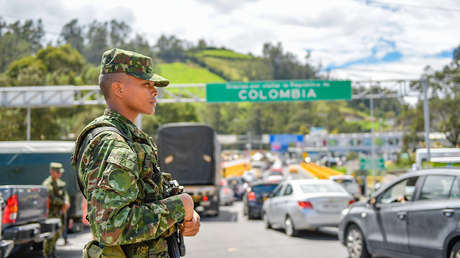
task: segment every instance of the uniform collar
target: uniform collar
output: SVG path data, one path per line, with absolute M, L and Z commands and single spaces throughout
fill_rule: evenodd
M 115 111 L 110 109 L 106 109 L 103 114 L 108 117 L 115 122 L 121 126 L 124 131 L 127 131 L 133 135 L 138 138 L 144 139 L 148 139 L 148 136 L 133 123 L 128 119 L 119 113 Z

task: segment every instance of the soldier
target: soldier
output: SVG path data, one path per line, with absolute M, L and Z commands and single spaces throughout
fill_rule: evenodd
M 161 172 L 157 158 L 157 149 L 150 137 L 135 126 L 134 122 L 139 113 L 146 114 L 154 114 L 157 92 L 156 87 L 167 87 L 169 81 L 153 73 L 152 60 L 148 57 L 134 52 L 117 49 L 110 49 L 103 54 L 99 84 L 108 106 L 103 115 L 90 122 L 83 130 L 77 140 L 73 161 L 77 171 L 82 191 L 88 202 L 88 218 L 94 239 L 86 245 L 83 251 L 84 257 L 169 257 L 167 238 L 176 232 L 178 223 L 183 236 L 193 236 L 197 234 L 200 224 L 200 217 L 193 209 L 193 201 L 187 193 L 171 196 L 166 195 L 167 184 L 170 179 L 166 174 Z
M 56 243 L 60 236 L 62 230 L 65 224 L 64 222 L 65 214 L 70 206 L 69 196 L 66 190 L 66 183 L 60 179 L 64 171 L 63 164 L 56 162 L 50 162 L 50 176 L 43 181 L 42 185 L 46 186 L 48 190 L 49 198 L 49 207 L 48 218 L 61 218 L 61 229 L 51 238 L 44 241 L 43 251 L 44 257 L 55 257 L 55 249 Z

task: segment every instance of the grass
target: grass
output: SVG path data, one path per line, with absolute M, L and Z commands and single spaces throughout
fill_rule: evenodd
M 229 50 L 217 49 L 213 49 L 215 50 L 203 50 L 199 52 L 194 53 L 193 55 L 199 58 L 202 57 L 214 57 L 232 59 L 253 59 L 254 57 L 245 54 L 237 53 L 233 51 Z
M 158 73 L 171 81 L 171 84 L 201 83 L 206 83 L 225 82 L 225 80 L 219 76 L 213 73 L 206 69 L 194 64 L 189 64 L 177 62 L 176 63 L 158 64 Z M 177 96 L 191 96 L 189 95 L 198 96 L 201 98 L 205 98 L 205 90 L 202 88 L 193 87 L 181 88 L 168 87 L 166 90 Z M 173 96 L 168 96 L 166 93 L 161 97 L 166 98 L 170 98 Z
M 164 77 L 170 80 L 172 84 L 197 83 L 206 83 L 221 82 L 225 82 L 225 80 L 219 76 L 213 73 L 206 69 L 194 64 L 189 64 L 176 62 L 174 63 L 162 64 L 158 64 L 159 74 Z

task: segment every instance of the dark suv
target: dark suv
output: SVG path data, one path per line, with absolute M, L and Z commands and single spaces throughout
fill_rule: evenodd
M 447 258 L 460 257 L 460 169 L 430 169 L 406 174 L 380 189 L 365 203 L 357 203 L 342 212 L 344 216 L 339 227 L 339 239 L 346 247 L 350 258 L 363 258 L 372 256 L 409 257 L 425 257 L 429 258 L 440 257 Z

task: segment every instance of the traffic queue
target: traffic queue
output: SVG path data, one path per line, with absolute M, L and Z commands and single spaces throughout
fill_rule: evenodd
M 299 175 L 299 168 L 295 169 L 284 162 L 283 166 L 276 165 L 262 171 L 261 176 L 249 181 L 242 178 L 231 178 L 233 189 L 243 188 L 245 192 L 241 195 L 235 191 L 234 196 L 241 198 L 243 206 L 243 215 L 250 219 L 262 219 L 266 229 L 282 229 L 289 237 L 301 235 L 303 230 L 312 233 L 323 227 L 338 227 L 338 239 L 346 249 L 350 258 L 383 257 L 460 257 L 460 229 L 458 225 L 460 220 L 460 170 L 452 168 L 427 169 L 406 173 L 390 182 L 383 185 L 367 196 L 362 196 L 359 187 L 351 175 L 333 176 L 327 179 L 308 178 L 308 170 L 304 177 Z

